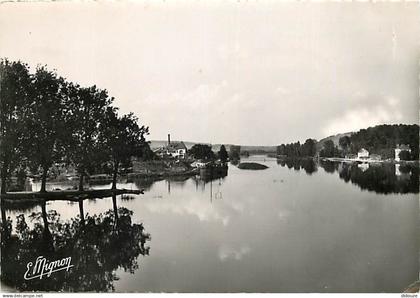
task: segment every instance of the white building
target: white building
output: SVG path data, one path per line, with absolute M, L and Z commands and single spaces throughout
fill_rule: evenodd
M 360 163 L 362 164 L 358 164 L 358 168 L 363 172 L 364 172 L 369 169 L 370 166 L 369 163 Z
M 187 156 L 187 148 L 184 142 L 171 142 L 169 133 L 168 135 L 168 141 L 167 145 L 159 148 L 154 149 L 154 153 L 160 157 L 171 157 L 179 159 L 185 159 Z
M 409 151 L 407 152 L 411 153 L 411 150 L 409 146 L 407 145 L 402 145 L 398 144 L 396 148 L 394 149 L 395 153 L 395 159 L 396 161 L 400 161 L 400 159 L 399 154 L 403 151 Z
M 365 159 L 369 158 L 369 151 L 364 148 L 363 148 L 359 150 L 358 154 L 358 158 L 361 159 Z
M 166 154 L 171 156 L 175 158 L 183 159 L 186 157 L 187 153 L 187 148 L 183 141 L 175 143 L 171 143 L 167 146 L 166 150 Z

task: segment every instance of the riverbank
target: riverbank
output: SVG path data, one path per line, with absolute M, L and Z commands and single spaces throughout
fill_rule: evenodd
M 335 162 L 354 163 L 382 163 L 401 164 L 416 164 L 420 162 L 418 160 L 406 161 L 387 160 L 367 159 L 359 159 L 361 158 L 354 159 L 344 158 L 334 157 L 328 158 L 324 157 L 319 159 L 329 161 Z
M 101 189 L 97 190 L 86 190 L 82 191 L 74 190 L 57 191 L 39 192 L 10 192 L 5 194 L 1 194 L 0 198 L 8 203 L 12 203 L 18 201 L 55 201 L 59 200 L 70 201 L 77 201 L 87 199 L 98 199 L 106 197 L 110 197 L 114 195 L 129 194 L 143 194 L 143 190 L 116 189 Z

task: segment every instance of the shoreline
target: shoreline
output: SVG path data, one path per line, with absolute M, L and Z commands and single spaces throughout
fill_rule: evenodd
M 355 163 L 381 163 L 400 164 L 415 164 L 420 162 L 417 160 L 403 161 L 387 160 L 383 160 L 363 159 L 353 159 L 334 157 L 329 157 L 331 158 L 323 157 L 325 158 L 320 158 L 320 160 L 324 160 L 336 162 Z
M 82 191 L 74 190 L 54 191 L 42 192 L 9 192 L 5 194 L 0 195 L 1 200 L 10 203 L 26 201 L 26 202 L 31 201 L 35 202 L 48 201 L 73 201 L 77 202 L 81 200 L 90 199 L 98 199 L 108 197 L 112 197 L 113 195 L 130 194 L 142 194 L 145 192 L 142 190 L 116 189 L 100 189 L 98 190 L 86 190 Z

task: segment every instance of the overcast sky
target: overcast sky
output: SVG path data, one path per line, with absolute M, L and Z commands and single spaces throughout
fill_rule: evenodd
M 382 123 L 419 123 L 418 90 L 420 47 L 420 12 L 418 3 L 282 3 L 258 1 L 240 2 L 182 1 L 151 3 L 117 2 L 4 3 L 0 5 L 0 57 L 23 61 L 34 67 L 38 64 L 44 64 L 68 79 L 86 86 L 94 84 L 109 91 L 122 112 L 134 112 L 151 131 L 150 139 L 166 139 L 167 133 L 171 133 L 172 139 L 202 142 L 271 145 L 314 137 L 318 139 L 333 134 L 350 131 Z

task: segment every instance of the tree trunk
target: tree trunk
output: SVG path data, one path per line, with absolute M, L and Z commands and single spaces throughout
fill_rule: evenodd
M 84 216 L 83 201 L 81 198 L 79 201 L 79 211 L 81 220 L 81 224 L 84 225 L 85 223 Z
M 117 162 L 115 162 L 114 167 L 113 178 L 112 185 L 112 189 L 116 189 L 117 176 L 118 172 L 119 163 Z
M 48 219 L 46 209 L 46 201 L 43 201 L 41 205 L 42 212 L 42 216 L 44 224 L 44 228 L 47 229 L 48 229 Z
M 84 175 L 82 171 L 80 172 L 79 187 L 79 191 L 83 191 L 84 190 L 83 187 L 83 183 Z
M 46 182 L 48 170 L 49 169 L 45 167 L 44 169 L 43 167 L 42 179 L 41 183 L 41 187 L 40 192 L 46 192 Z
M 7 190 L 7 166 L 5 162 L 1 170 L 1 194 L 6 194 Z
M 1 199 L 1 207 L 0 205 L 1 211 L 1 217 L 2 223 L 4 228 L 6 228 L 6 223 L 7 225 L 6 219 L 7 221 L 6 212 L 4 206 L 4 201 L 5 200 Z
M 118 210 L 116 202 L 116 197 L 115 192 L 112 197 L 113 207 L 115 219 L 115 223 L 118 224 Z
M 42 216 L 44 224 L 43 236 L 43 240 L 41 243 L 41 248 L 43 251 L 52 252 L 54 251 L 53 237 L 49 229 L 48 216 L 46 209 L 46 201 L 44 200 L 41 205 L 42 211 Z
M 6 190 L 7 185 L 6 183 L 6 179 L 2 174 L 1 181 L 1 194 L 6 194 L 7 188 Z

